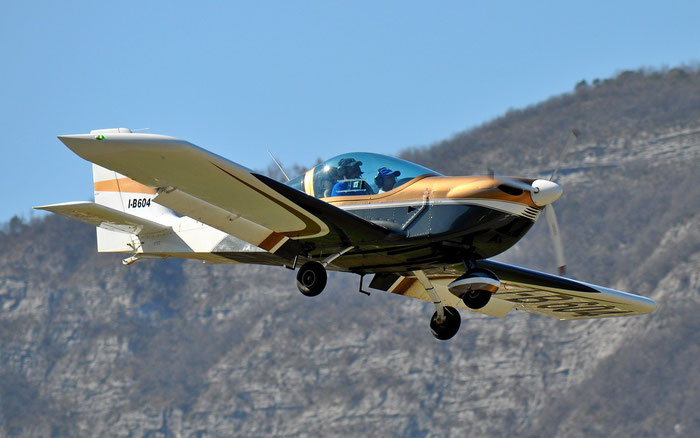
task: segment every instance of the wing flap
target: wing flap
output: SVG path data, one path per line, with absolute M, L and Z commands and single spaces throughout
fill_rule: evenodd
M 169 230 L 169 226 L 164 225 L 101 205 L 91 202 L 70 202 L 65 203 L 34 207 L 35 209 L 49 211 L 105 229 L 119 232 L 139 235 L 163 232 Z

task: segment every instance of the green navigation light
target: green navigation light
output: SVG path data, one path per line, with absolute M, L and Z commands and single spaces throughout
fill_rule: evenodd
M 95 137 L 97 140 L 103 140 L 105 138 L 104 135 L 99 135 Z

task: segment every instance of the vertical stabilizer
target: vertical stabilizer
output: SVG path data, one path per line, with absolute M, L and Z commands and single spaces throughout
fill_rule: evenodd
M 120 211 L 159 222 L 168 223 L 176 216 L 171 210 L 152 201 L 156 194 L 156 189 L 144 185 L 116 172 L 97 165 L 93 163 L 93 175 L 95 203 Z
M 179 219 L 171 210 L 152 201 L 157 193 L 156 189 L 142 184 L 115 171 L 105 168 L 93 163 L 93 178 L 95 203 L 100 205 L 154 222 L 168 226 L 172 226 Z M 115 251 L 128 251 L 132 239 L 123 233 L 115 232 L 101 228 L 97 228 L 97 235 L 98 251 L 104 252 Z M 91 131 L 91 134 L 96 134 L 113 132 L 130 133 L 131 131 L 125 128 L 115 128 L 117 129 L 99 130 Z

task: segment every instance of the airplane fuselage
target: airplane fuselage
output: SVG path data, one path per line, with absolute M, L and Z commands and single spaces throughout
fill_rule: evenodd
M 436 264 L 453 264 L 468 260 L 477 260 L 492 257 L 505 251 L 519 241 L 532 226 L 539 216 L 541 210 L 532 200 L 529 193 L 503 186 L 497 181 L 487 176 L 454 177 L 422 175 L 402 185 L 400 189 L 389 192 L 362 196 L 346 196 L 320 198 L 325 202 L 392 231 L 392 236 L 355 249 L 333 264 L 342 269 L 355 272 L 374 272 L 395 271 L 397 266 L 405 266 L 408 262 L 414 267 L 423 269 Z M 303 250 L 311 258 L 322 258 L 331 250 L 318 241 L 308 246 Z M 291 190 L 288 196 L 294 197 Z

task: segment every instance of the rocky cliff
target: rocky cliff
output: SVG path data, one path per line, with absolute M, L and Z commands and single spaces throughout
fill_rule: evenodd
M 566 193 L 556 204 L 572 277 L 652 297 L 660 307 L 648 316 L 565 322 L 514 311 L 502 320 L 462 311 L 463 327 L 453 341 L 436 342 L 427 328 L 433 305 L 376 291 L 369 298 L 357 292 L 357 276 L 331 275 L 328 289 L 317 298 L 304 298 L 294 287 L 294 272 L 280 268 L 204 264 L 180 260 L 146 261 L 124 268 L 118 256 L 96 255 L 93 228 L 55 216 L 6 228 L 0 236 L 0 427 L 2 436 L 132 436 L 136 437 L 283 436 L 694 436 L 700 428 L 700 372 L 694 364 L 700 359 L 700 191 L 697 180 L 700 158 L 700 80 L 696 71 L 630 74 L 518 111 L 432 147 L 406 151 L 403 155 L 448 174 L 464 174 L 499 165 L 497 170 L 515 175 L 547 175 L 556 163 L 568 129 L 578 126 L 584 134 L 565 156 L 560 181 Z M 538 269 L 553 270 L 554 262 L 545 223 L 537 223 L 529 235 L 499 259 Z M 624 96 L 637 94 L 649 91 L 633 103 L 647 105 L 633 111 Z

